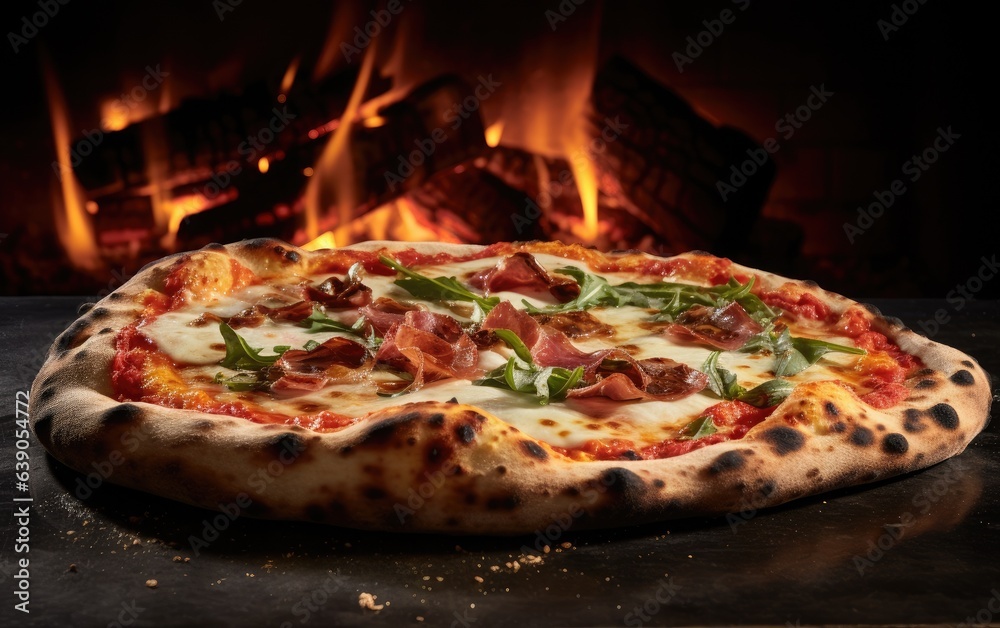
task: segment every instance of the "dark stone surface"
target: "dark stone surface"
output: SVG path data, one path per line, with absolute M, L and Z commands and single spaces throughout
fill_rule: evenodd
M 0 298 L 0 341 L 7 365 L 0 374 L 0 593 L 2 625 L 106 625 L 138 615 L 132 625 L 418 625 L 429 626 L 829 624 L 950 624 L 987 618 L 1000 621 L 987 605 L 1000 587 L 1000 471 L 997 421 L 959 457 L 930 469 L 893 480 L 798 501 L 777 509 L 590 533 L 550 529 L 552 551 L 540 565 L 523 565 L 517 573 L 504 565 L 538 542 L 537 537 L 491 538 L 373 534 L 318 525 L 236 518 L 205 547 L 193 550 L 189 539 L 201 536 L 208 521 L 221 515 L 106 484 L 88 494 L 78 486 L 85 478 L 53 461 L 32 438 L 30 449 L 30 493 L 14 487 L 16 391 L 27 390 L 50 341 L 75 318 L 80 299 L 66 298 Z M 934 338 L 967 351 L 993 372 L 1000 372 L 1000 302 L 973 302 L 953 315 Z M 880 301 L 877 307 L 913 326 L 947 304 L 942 301 Z M 17 532 L 11 495 L 31 495 L 29 553 L 15 553 Z M 14 612 L 17 559 L 30 559 L 30 615 Z M 391 604 L 378 613 L 360 610 L 356 599 L 364 590 Z M 159 581 L 156 590 L 145 587 L 147 578 Z

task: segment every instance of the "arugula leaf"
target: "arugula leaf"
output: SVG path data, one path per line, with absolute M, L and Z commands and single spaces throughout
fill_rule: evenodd
M 741 401 L 760 408 L 771 407 L 779 404 L 790 394 L 796 385 L 784 379 L 774 379 L 762 383 L 740 395 L 737 399 Z
M 715 433 L 718 431 L 711 416 L 706 415 L 696 419 L 684 427 L 679 433 L 676 440 L 696 440 Z
M 494 387 L 537 396 L 538 404 L 545 405 L 553 401 L 562 401 L 568 392 L 582 379 L 584 372 L 582 366 L 572 370 L 559 367 L 548 367 L 540 369 L 532 363 L 522 360 L 516 356 L 511 356 L 506 364 L 488 373 L 481 379 L 474 381 L 473 385 Z
M 307 333 L 316 333 L 334 331 L 353 335 L 365 340 L 366 347 L 372 351 L 377 350 L 383 339 L 375 334 L 374 329 L 368 336 L 364 336 L 365 319 L 362 315 L 352 326 L 330 318 L 325 315 L 319 307 L 314 307 L 313 313 L 307 318 L 300 322 L 299 326 L 308 327 Z M 319 344 L 311 340 L 306 346 L 306 350 L 310 350 Z
M 231 391 L 241 392 L 255 390 L 263 390 L 269 387 L 268 383 L 260 378 L 260 372 L 255 372 L 243 371 L 227 377 L 222 372 L 218 372 L 213 381 L 218 384 L 223 384 Z
M 220 362 L 221 366 L 237 370 L 258 370 L 274 364 L 285 350 L 290 348 L 287 346 L 278 346 L 273 348 L 275 355 L 260 356 L 262 348 L 254 349 L 226 323 L 220 323 L 219 327 L 226 346 L 226 357 Z
M 704 362 L 700 370 L 708 376 L 708 386 L 715 394 L 724 399 L 729 400 L 735 399 L 747 391 L 737 383 L 736 375 L 730 371 L 718 366 L 718 361 L 721 351 L 713 351 Z
M 493 331 L 497 336 L 511 347 L 519 358 L 527 363 L 532 364 L 532 357 L 529 349 L 519 337 L 513 331 L 506 329 L 494 329 Z
M 774 370 L 776 376 L 780 377 L 797 374 L 815 363 L 824 355 L 831 352 L 838 352 L 859 355 L 863 355 L 867 353 L 864 349 L 837 344 L 815 339 L 789 337 L 788 346 L 779 354 Z
M 407 291 L 413 296 L 421 299 L 435 301 L 447 300 L 472 302 L 478 304 L 486 314 L 501 301 L 498 297 L 484 297 L 474 293 L 466 287 L 454 277 L 443 277 L 431 278 L 409 269 L 388 257 L 380 254 L 379 259 L 381 263 L 403 274 L 405 278 L 397 279 L 394 283 Z
M 605 278 L 584 271 L 575 267 L 568 266 L 556 270 L 555 272 L 573 277 L 580 286 L 580 294 L 572 300 L 565 303 L 550 305 L 540 308 L 531 304 L 525 300 L 521 300 L 529 313 L 556 313 L 585 310 L 601 305 L 618 307 L 629 304 L 644 307 L 648 306 L 648 300 L 645 296 L 630 290 L 621 290 L 610 285 Z

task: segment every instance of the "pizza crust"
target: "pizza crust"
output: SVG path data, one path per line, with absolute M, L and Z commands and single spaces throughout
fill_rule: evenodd
M 94 463 L 111 462 L 107 481 L 211 509 L 238 507 L 243 515 L 268 518 L 308 520 L 368 529 L 479 534 L 522 534 L 558 527 L 597 528 L 692 516 L 760 509 L 840 487 L 861 484 L 924 468 L 960 453 L 987 422 L 992 398 L 988 375 L 966 354 L 929 340 L 869 308 L 873 327 L 922 360 L 927 368 L 906 383 L 914 390 L 906 401 L 887 410 L 874 410 L 842 386 L 826 382 L 801 383 L 770 417 L 749 431 L 743 439 L 716 444 L 673 458 L 636 461 L 573 462 L 497 417 L 472 406 L 443 401 L 401 404 L 339 431 L 321 434 L 296 426 L 256 424 L 242 419 L 113 399 L 110 375 L 115 333 L 142 314 L 139 296 L 148 286 L 160 290 L 171 267 L 191 254 L 178 254 L 153 263 L 90 309 L 57 338 L 32 388 L 30 413 L 33 430 L 46 449 L 61 462 L 84 474 L 94 472 Z M 262 276 L 305 274 L 319 256 L 276 240 L 261 239 L 203 248 L 202 254 L 231 256 Z M 790 282 L 810 291 L 839 313 L 855 302 L 817 287 L 734 264 L 733 271 L 757 275 L 768 289 Z M 428 253 L 473 254 L 483 247 L 432 243 L 369 242 L 351 248 L 368 250 L 413 248 Z

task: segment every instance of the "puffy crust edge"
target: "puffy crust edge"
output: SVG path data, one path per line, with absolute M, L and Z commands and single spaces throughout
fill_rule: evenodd
M 877 328 L 924 361 L 929 370 L 911 383 L 915 391 L 908 400 L 886 411 L 872 409 L 842 387 L 822 382 L 802 385 L 767 419 L 741 440 L 718 444 L 674 458 L 646 461 L 574 462 L 480 408 L 445 402 L 406 404 L 381 412 L 340 431 L 321 435 L 296 426 L 260 425 L 240 419 L 112 399 L 110 374 L 115 332 L 142 314 L 136 299 L 147 286 L 162 287 L 167 272 L 189 253 L 174 255 L 144 267 L 132 280 L 93 306 L 56 339 L 31 389 L 30 420 L 38 439 L 58 460 L 82 473 L 93 473 L 95 462 L 110 470 L 107 481 L 212 509 L 236 505 L 248 516 L 309 520 L 370 529 L 517 535 L 551 527 L 595 528 L 763 508 L 832 489 L 874 481 L 933 465 L 962 451 L 987 422 L 992 398 L 988 374 L 968 355 L 920 336 L 869 308 L 868 313 Z M 201 251 L 232 256 L 258 273 L 304 273 L 322 252 L 312 253 L 276 240 L 261 239 L 206 247 Z M 734 270 L 756 275 L 769 289 L 790 282 L 810 291 L 840 313 L 855 302 L 814 285 L 734 264 Z M 412 247 L 425 252 L 476 253 L 482 247 L 419 243 L 371 242 L 351 248 L 389 251 Z M 706 254 L 688 253 L 677 257 L 703 261 Z

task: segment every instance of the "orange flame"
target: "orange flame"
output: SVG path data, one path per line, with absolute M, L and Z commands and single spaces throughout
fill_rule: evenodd
M 310 251 L 325 249 L 331 249 L 336 248 L 337 244 L 333 232 L 327 231 L 308 243 L 301 245 L 303 249 Z
M 41 56 L 44 78 L 47 94 L 57 157 L 58 177 L 60 181 L 62 208 L 57 206 L 55 216 L 56 227 L 59 239 L 73 264 L 79 268 L 94 269 L 100 267 L 100 260 L 91 224 L 86 214 L 84 193 L 73 172 L 70 144 L 72 140 L 66 102 L 48 54 L 42 50 Z
M 490 147 L 494 147 L 498 146 L 502 137 L 504 127 L 504 123 L 502 120 L 498 120 L 485 129 L 485 138 L 486 144 Z
M 284 74 L 281 82 L 279 100 L 283 102 L 293 84 L 296 77 L 301 58 L 300 56 L 296 56 L 289 65 Z
M 366 50 L 360 71 L 340 123 L 325 147 L 315 169 L 324 175 L 310 178 L 305 197 L 305 227 L 306 237 L 311 240 L 318 236 L 320 215 L 331 205 L 337 205 L 341 225 L 348 222 L 355 207 L 355 198 L 353 165 L 350 159 L 350 132 L 357 117 L 371 78 L 374 66 L 376 43 L 374 40 Z

